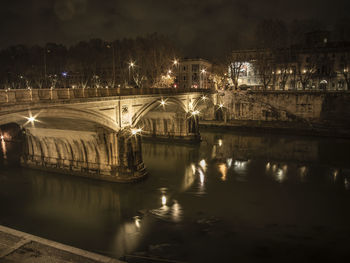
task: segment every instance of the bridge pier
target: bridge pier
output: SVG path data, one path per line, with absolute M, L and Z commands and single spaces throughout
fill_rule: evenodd
M 151 112 L 141 119 L 138 125 L 142 128 L 143 132 L 142 133 L 145 138 L 154 138 L 158 140 L 173 140 L 185 142 L 200 142 L 200 136 L 198 122 L 198 117 L 187 113 L 173 113 Z
M 142 159 L 140 134 L 132 134 L 131 128 L 125 128 L 118 132 L 101 128 L 96 132 L 65 130 L 41 128 L 25 128 L 25 134 L 24 153 L 21 159 L 22 166 L 49 171 L 82 176 L 103 180 L 118 182 L 130 182 L 138 180 L 142 178 L 147 174 Z

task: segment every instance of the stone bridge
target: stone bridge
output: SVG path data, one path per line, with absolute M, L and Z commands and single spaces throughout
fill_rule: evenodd
M 21 165 L 28 167 L 113 181 L 124 182 L 134 181 L 146 175 L 141 153 L 141 135 L 160 137 L 164 139 L 177 139 L 193 141 L 199 141 L 198 117 L 212 118 L 215 113 L 214 107 L 217 103 L 217 96 L 208 90 L 154 89 L 38 89 L 16 90 L 0 90 L 0 129 L 3 149 L 6 141 L 21 140 L 23 147 L 21 158 Z

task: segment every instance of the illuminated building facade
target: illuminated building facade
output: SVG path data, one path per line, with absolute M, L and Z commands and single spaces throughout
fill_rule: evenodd
M 211 87 L 210 77 L 212 65 L 208 60 L 198 58 L 194 59 L 190 59 L 186 58 L 181 60 L 178 64 L 176 68 L 176 78 L 175 85 L 180 88 L 190 88 L 207 89 Z
M 274 50 L 270 49 L 240 50 L 233 52 L 232 59 L 233 63 L 240 64 L 241 68 L 238 80 L 239 88 L 244 89 L 283 90 L 349 90 L 350 80 L 349 70 L 350 62 L 350 43 L 344 42 L 332 42 L 328 40 L 327 36 L 322 37 L 322 34 L 312 34 L 303 45 L 292 46 L 288 48 Z

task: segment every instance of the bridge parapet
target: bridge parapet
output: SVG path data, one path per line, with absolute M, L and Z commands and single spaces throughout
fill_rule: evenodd
M 62 100 L 66 100 L 86 98 L 109 97 L 118 96 L 141 95 L 173 95 L 191 92 L 206 93 L 211 91 L 207 89 L 190 89 L 166 88 L 162 89 L 156 88 L 133 88 L 131 89 L 117 88 L 60 88 L 58 89 L 13 89 L 15 90 L 8 89 L 4 90 L 0 90 L 0 103 L 12 104 L 30 102 L 38 102 Z

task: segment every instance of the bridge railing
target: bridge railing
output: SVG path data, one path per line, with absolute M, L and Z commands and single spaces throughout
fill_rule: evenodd
M 193 92 L 206 93 L 211 91 L 207 89 L 190 89 L 168 88 L 161 89 L 159 88 L 132 88 L 130 89 L 118 88 L 60 88 L 58 89 L 24 89 L 0 90 L 0 103 L 8 103 L 31 102 L 45 101 L 60 100 L 66 100 L 86 98 L 107 97 L 119 96 L 142 95 L 170 95 L 174 95 L 184 93 Z

